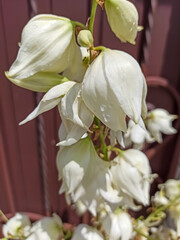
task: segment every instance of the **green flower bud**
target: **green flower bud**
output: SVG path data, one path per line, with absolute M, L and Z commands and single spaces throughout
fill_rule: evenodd
M 135 44 L 135 40 L 138 31 L 143 30 L 141 29 L 143 28 L 138 26 L 138 13 L 136 7 L 130 2 L 126 0 L 105 0 L 105 8 L 109 24 L 110 24 L 111 29 L 119 39 L 123 42 L 128 42 L 132 44 Z
M 93 42 L 94 42 L 92 34 L 89 30 L 81 30 L 78 35 L 77 38 L 78 44 L 83 47 L 88 47 L 88 48 L 93 46 Z

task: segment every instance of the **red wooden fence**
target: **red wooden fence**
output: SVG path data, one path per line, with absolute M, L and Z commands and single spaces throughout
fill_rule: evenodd
M 36 14 L 43 13 L 51 13 L 68 17 L 74 20 L 81 21 L 85 23 L 90 13 L 91 0 L 0 0 L 0 171 L 0 209 L 6 213 L 13 213 L 16 211 L 22 211 L 46 214 L 53 212 L 59 213 L 65 221 L 74 223 L 80 221 L 75 213 L 67 209 L 64 196 L 58 196 L 59 185 L 57 178 L 57 173 L 55 163 L 57 148 L 55 145 L 57 141 L 57 130 L 59 126 L 59 117 L 56 110 L 51 111 L 23 126 L 18 126 L 18 123 L 26 117 L 36 106 L 40 96 L 30 91 L 22 89 L 10 83 L 4 76 L 4 71 L 9 69 L 9 67 L 15 59 L 17 53 L 22 29 L 30 17 Z M 156 107 L 164 107 L 172 113 L 176 114 L 180 112 L 179 107 L 180 102 L 177 93 L 180 88 L 179 80 L 180 74 L 179 62 L 180 58 L 180 51 L 179 44 L 180 40 L 179 15 L 180 4 L 179 0 L 134 0 L 140 15 L 140 23 L 146 27 L 139 35 L 135 46 L 128 44 L 122 44 L 114 35 L 110 30 L 105 14 L 99 8 L 95 23 L 96 45 L 99 44 L 116 49 L 120 49 L 126 51 L 139 60 L 146 75 L 160 76 L 168 79 L 171 85 L 164 86 L 156 87 L 151 86 L 148 96 L 148 100 L 156 105 Z M 150 153 L 153 170 L 159 172 L 160 176 L 159 181 L 164 180 L 168 177 L 173 177 L 177 169 L 180 144 L 180 138 L 178 134 L 171 137 L 166 137 L 166 142 L 158 148 L 154 145 Z M 175 127 L 179 128 L 178 120 Z M 173 85 L 176 90 L 174 95 Z

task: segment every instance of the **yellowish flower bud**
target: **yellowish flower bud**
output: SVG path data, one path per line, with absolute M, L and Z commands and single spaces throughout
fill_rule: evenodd
M 80 46 L 85 47 L 92 47 L 93 45 L 94 40 L 93 39 L 92 33 L 88 30 L 81 30 L 78 35 L 77 38 L 77 40 Z
M 132 44 L 135 44 L 135 40 L 138 31 L 142 30 L 142 27 L 138 27 L 138 13 L 136 7 L 130 2 L 126 0 L 106 0 L 105 3 L 105 8 L 109 24 L 110 24 L 111 29 L 119 39 L 123 42 L 128 42 Z

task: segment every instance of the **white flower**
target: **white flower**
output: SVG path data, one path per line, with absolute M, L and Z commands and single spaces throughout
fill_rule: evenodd
M 166 197 L 170 199 L 171 200 L 173 200 L 175 197 L 180 196 L 180 180 L 170 179 L 168 180 L 163 184 L 160 184 L 160 188 L 164 189 L 164 190 Z
M 146 114 L 146 107 L 145 100 L 147 88 L 146 85 L 145 80 L 139 65 L 133 57 L 126 53 L 121 51 L 116 50 L 104 49 L 100 54 L 87 69 L 82 85 L 82 97 L 84 101 L 87 106 L 104 124 L 110 128 L 115 131 L 126 131 L 126 120 L 125 122 L 126 115 L 130 118 L 137 123 L 141 120 L 141 113 L 144 117 Z
M 146 125 L 148 130 L 157 142 L 161 143 L 162 141 L 162 133 L 169 135 L 169 134 L 173 134 L 177 132 L 177 130 L 172 127 L 172 121 L 177 118 L 177 115 L 172 115 L 168 113 L 169 112 L 165 110 L 160 108 L 158 108 L 149 112 L 148 113 L 147 117 L 145 120 Z
M 3 224 L 2 230 L 5 237 L 13 236 L 16 237 L 24 237 L 28 235 L 30 230 L 31 223 L 28 217 L 24 214 L 20 213 L 16 213 L 14 217 L 10 218 L 8 221 L 4 226 Z
M 119 39 L 123 42 L 130 42 L 131 44 L 135 44 L 135 40 L 138 31 L 142 30 L 142 28 L 138 26 L 138 13 L 135 6 L 130 2 L 125 0 L 106 0 L 105 3 L 105 8 L 108 20 L 109 23 L 112 30 Z
M 124 135 L 124 140 L 126 148 L 127 147 L 131 146 L 133 143 L 133 148 L 140 149 L 142 148 L 146 140 L 149 144 L 150 143 L 154 141 L 152 137 L 151 137 L 149 132 L 144 128 L 137 124 L 136 124 L 130 119 L 128 123 L 128 127 L 127 131 Z
M 96 229 L 85 224 L 80 224 L 76 229 L 73 235 L 72 240 L 104 240 L 103 235 Z
M 62 179 L 62 185 L 59 193 L 67 192 L 65 193 L 69 194 L 73 202 L 81 201 L 81 204 L 85 205 L 88 210 L 94 215 L 96 215 L 98 208 L 99 204 L 102 202 L 101 189 L 106 190 L 106 175 L 108 171 L 108 163 L 99 158 L 90 139 L 89 138 L 85 138 L 72 145 L 67 147 L 63 147 L 58 153 L 57 158 L 57 166 L 59 174 L 59 179 Z
M 164 192 L 163 191 L 160 191 L 156 192 L 154 196 L 151 198 L 153 199 L 151 199 L 153 204 L 157 207 L 162 206 L 168 204 L 169 201 L 164 194 Z
M 130 216 L 127 213 L 120 210 L 119 211 L 115 211 L 115 213 L 109 213 L 106 217 L 102 222 L 102 226 L 107 234 L 109 238 L 109 239 L 114 240 L 120 240 L 118 239 L 125 240 L 129 240 L 132 233 L 132 224 Z
M 149 203 L 149 197 L 150 183 L 152 179 L 151 173 L 151 169 L 149 163 L 149 161 L 145 154 L 144 154 L 138 150 L 133 149 L 129 149 L 129 150 L 124 151 L 119 155 L 112 161 L 112 165 L 110 170 L 112 175 L 112 181 L 116 189 L 118 189 L 121 194 L 134 199 L 138 202 L 143 204 L 144 205 L 148 205 Z M 125 202 L 128 204 L 128 201 Z
M 34 87 L 25 83 L 32 80 L 35 81 L 37 79 L 39 86 L 41 81 L 43 86 L 45 80 L 47 85 L 47 77 L 44 81 L 43 78 L 39 79 L 38 76 L 32 76 L 38 73 L 43 74 L 40 72 L 46 72 L 46 74 L 55 73 L 63 73 L 71 80 L 81 81 L 84 75 L 85 69 L 82 65 L 82 57 L 80 49 L 77 45 L 75 41 L 74 32 L 74 24 L 67 18 L 57 16 L 53 15 L 45 15 L 41 14 L 43 15 L 38 15 L 32 18 L 23 29 L 21 43 L 19 51 L 17 57 L 15 61 L 12 65 L 8 73 L 6 73 L 7 77 L 13 82 L 18 85 L 29 89 L 34 91 Z M 49 82 L 51 82 L 51 75 L 49 78 Z M 56 79 L 55 83 L 59 81 Z
M 45 217 L 41 220 L 37 222 L 36 221 L 33 227 L 32 227 L 30 236 L 26 239 L 29 240 L 41 240 L 39 239 L 46 240 L 59 240 L 62 235 L 62 222 L 60 218 L 60 217 L 55 214 L 54 213 L 53 217 Z

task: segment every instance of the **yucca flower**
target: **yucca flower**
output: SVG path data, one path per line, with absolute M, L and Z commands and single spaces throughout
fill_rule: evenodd
M 141 116 L 146 117 L 146 105 L 145 100 L 146 96 L 147 88 L 144 76 L 137 61 L 133 57 L 126 53 L 121 51 L 116 50 L 104 49 L 88 68 L 84 77 L 82 84 L 82 96 L 83 100 L 89 109 L 107 126 L 111 129 L 115 131 L 122 131 L 126 132 L 126 123 L 125 118 L 127 116 L 135 122 L 140 124 Z
M 38 91 L 47 91 L 52 86 L 60 83 L 61 78 L 57 74 L 62 73 L 71 80 L 80 81 L 81 82 L 86 68 L 82 65 L 82 57 L 80 48 L 77 45 L 75 41 L 75 24 L 68 18 L 47 14 L 41 14 L 34 17 L 27 23 L 22 32 L 20 47 L 17 57 L 8 72 L 6 72 L 6 76 L 15 84 L 28 89 Z M 44 90 L 44 85 L 48 85 Z M 42 89 L 39 87 L 42 84 Z M 36 84 L 39 88 L 36 89 Z
M 148 130 L 156 141 L 159 143 L 162 143 L 163 139 L 162 138 L 162 133 L 169 135 L 171 134 L 175 134 L 177 131 L 176 129 L 172 127 L 172 121 L 176 119 L 177 119 L 177 115 L 169 114 L 170 113 L 166 110 L 161 108 L 158 108 L 148 112 L 147 118 L 145 119 L 145 123 Z

